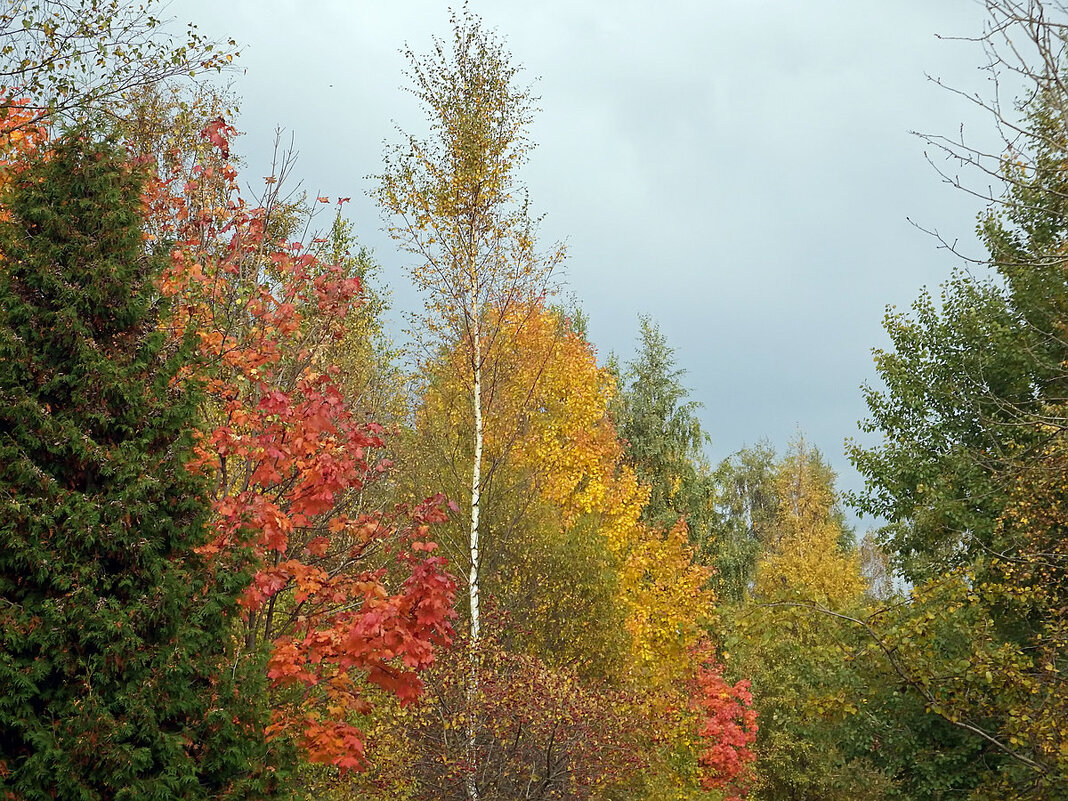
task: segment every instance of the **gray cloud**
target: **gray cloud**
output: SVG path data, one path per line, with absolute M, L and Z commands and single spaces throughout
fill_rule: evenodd
M 973 35 L 981 28 L 981 5 L 968 0 L 742 1 L 649 3 L 546 0 L 473 3 L 473 9 L 501 33 L 536 84 L 542 109 L 531 133 L 537 146 L 524 173 L 537 209 L 546 213 L 543 237 L 569 241 L 568 283 L 590 315 L 590 334 L 602 353 L 631 354 L 640 312 L 656 317 L 676 351 L 713 440 L 714 461 L 765 435 L 783 446 L 799 425 L 828 456 L 848 488 L 861 484 L 842 454 L 842 442 L 866 413 L 858 385 L 874 378 L 869 348 L 887 344 L 880 327 L 885 304 L 906 306 L 922 287 L 943 280 L 958 262 L 906 221 L 906 215 L 961 239 L 970 248 L 977 203 L 941 184 L 909 129 L 955 133 L 961 124 L 989 142 L 988 121 L 926 79 L 929 72 L 969 91 L 984 90 L 978 46 L 937 40 L 936 34 Z M 399 309 L 417 305 L 402 273 L 403 258 L 380 231 L 378 212 L 360 195 L 379 166 L 383 140 L 396 140 L 392 121 L 418 131 L 421 113 L 403 87 L 401 45 L 429 49 L 431 35 L 448 36 L 446 5 L 425 0 L 301 2 L 176 0 L 169 12 L 199 22 L 203 31 L 248 43 L 235 89 L 244 98 L 241 149 L 253 177 L 264 173 L 276 124 L 294 132 L 308 191 L 353 197 L 358 231 L 383 264 Z

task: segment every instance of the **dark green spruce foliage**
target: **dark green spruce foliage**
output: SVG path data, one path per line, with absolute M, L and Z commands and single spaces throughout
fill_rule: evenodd
M 142 179 L 111 146 L 70 134 L 55 144 L 53 157 L 33 163 L 5 188 L 1 203 L 11 218 L 0 224 L 0 700 L 0 796 L 24 799 L 152 799 L 265 796 L 271 794 L 259 715 L 244 698 L 262 696 L 251 677 L 227 664 L 230 617 L 245 576 L 230 574 L 214 577 L 192 549 L 205 542 L 207 501 L 202 483 L 187 472 L 196 408 L 195 391 L 172 380 L 182 365 L 182 353 L 169 355 L 156 324 L 159 310 L 152 282 L 161 260 L 144 254 L 140 205 Z
M 686 400 L 688 393 L 681 380 L 685 372 L 675 366 L 674 353 L 656 324 L 644 317 L 641 321 L 640 350 L 623 375 L 615 413 L 619 434 L 625 444 L 625 452 L 640 481 L 650 487 L 650 499 L 643 513 L 643 520 L 657 526 L 670 529 L 681 517 L 686 521 L 699 558 L 707 562 L 711 558 L 709 532 L 713 511 L 713 486 L 702 449 L 708 440 L 696 413 L 701 404 Z

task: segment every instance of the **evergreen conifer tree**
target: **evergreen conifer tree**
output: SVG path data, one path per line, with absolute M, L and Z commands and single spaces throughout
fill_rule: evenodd
M 650 487 L 650 498 L 642 515 L 646 522 L 665 529 L 684 518 L 689 528 L 691 543 L 697 547 L 699 558 L 706 562 L 712 558 L 709 534 L 713 511 L 713 482 L 702 450 L 708 439 L 697 415 L 701 403 L 686 400 L 689 393 L 681 381 L 685 371 L 676 366 L 674 352 L 656 324 L 648 318 L 641 318 L 640 349 L 633 361 L 627 364 L 615 410 L 619 435 L 624 440 L 627 458 L 641 481 Z
M 212 569 L 194 549 L 207 540 L 207 502 L 202 480 L 188 472 L 198 400 L 196 384 L 180 379 L 188 362 L 181 349 L 169 348 L 158 321 L 164 310 L 153 283 L 164 256 L 146 252 L 141 205 L 143 177 L 114 147 L 81 132 L 54 141 L 50 153 L 13 173 L 4 184 L 0 228 L 0 798 L 150 799 L 270 796 L 276 783 L 264 742 L 253 673 L 263 676 L 262 666 L 231 658 L 230 616 L 248 575 Z

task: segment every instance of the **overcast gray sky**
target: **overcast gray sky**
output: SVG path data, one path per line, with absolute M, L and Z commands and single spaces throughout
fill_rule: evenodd
M 632 355 L 640 313 L 654 317 L 673 346 L 712 441 L 709 456 L 714 462 L 765 436 L 781 449 L 799 428 L 829 457 L 846 489 L 862 484 L 843 454 L 843 442 L 866 412 L 859 385 L 874 378 L 870 349 L 887 343 L 880 325 L 886 305 L 908 306 L 923 285 L 936 286 L 960 262 L 907 222 L 907 217 L 971 247 L 978 202 L 945 185 L 924 158 L 924 145 L 909 130 L 990 138 L 990 123 L 966 102 L 931 84 L 928 74 L 968 91 L 985 91 L 982 51 L 973 43 L 939 40 L 936 36 L 974 36 L 982 29 L 983 7 L 973 0 L 667 0 L 657 3 L 621 0 L 472 0 L 470 8 L 502 36 L 543 99 L 531 136 L 537 146 L 523 174 L 536 210 L 546 214 L 542 238 L 568 242 L 566 282 L 590 317 L 590 337 L 602 354 Z M 395 127 L 419 131 L 422 111 L 404 87 L 402 45 L 426 52 L 434 35 L 449 36 L 448 3 L 417 0 L 174 0 L 168 12 L 180 21 L 196 21 L 205 34 L 238 39 L 243 51 L 234 90 L 243 98 L 239 147 L 253 181 L 268 173 L 275 127 L 294 135 L 300 159 L 295 172 L 313 194 L 353 197 L 351 213 L 362 241 L 375 250 L 398 312 L 416 306 L 397 252 L 365 194 Z

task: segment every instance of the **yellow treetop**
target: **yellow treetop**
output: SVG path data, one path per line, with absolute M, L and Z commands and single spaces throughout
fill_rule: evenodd
M 512 429 L 522 431 L 515 447 L 513 465 L 531 474 L 540 501 L 559 510 L 565 533 L 581 519 L 597 519 L 596 529 L 619 564 L 619 602 L 626 611 L 625 624 L 631 640 L 631 666 L 640 682 L 667 685 L 688 669 L 688 654 L 702 634 L 701 623 L 710 617 L 714 598 L 705 588 L 707 571 L 693 563 L 684 524 L 664 533 L 651 529 L 639 520 L 650 493 L 627 464 L 608 408 L 616 387 L 610 372 L 598 367 L 593 349 L 585 339 L 570 330 L 560 314 L 540 307 L 526 317 L 515 348 L 504 367 L 515 380 L 504 383 L 496 403 L 512 412 L 492 417 L 504 421 L 504 427 L 487 426 L 487 447 L 501 447 Z M 529 386 L 535 386 L 534 397 L 526 404 Z M 521 422 L 512 416 L 523 414 Z
M 775 481 L 780 504 L 775 522 L 771 550 L 758 569 L 756 587 L 758 595 L 766 599 L 802 599 L 835 608 L 841 608 L 858 598 L 865 589 L 858 558 L 841 550 L 840 543 L 844 526 L 836 513 L 833 474 L 817 453 L 802 441 L 795 444 L 792 451 L 780 464 Z

